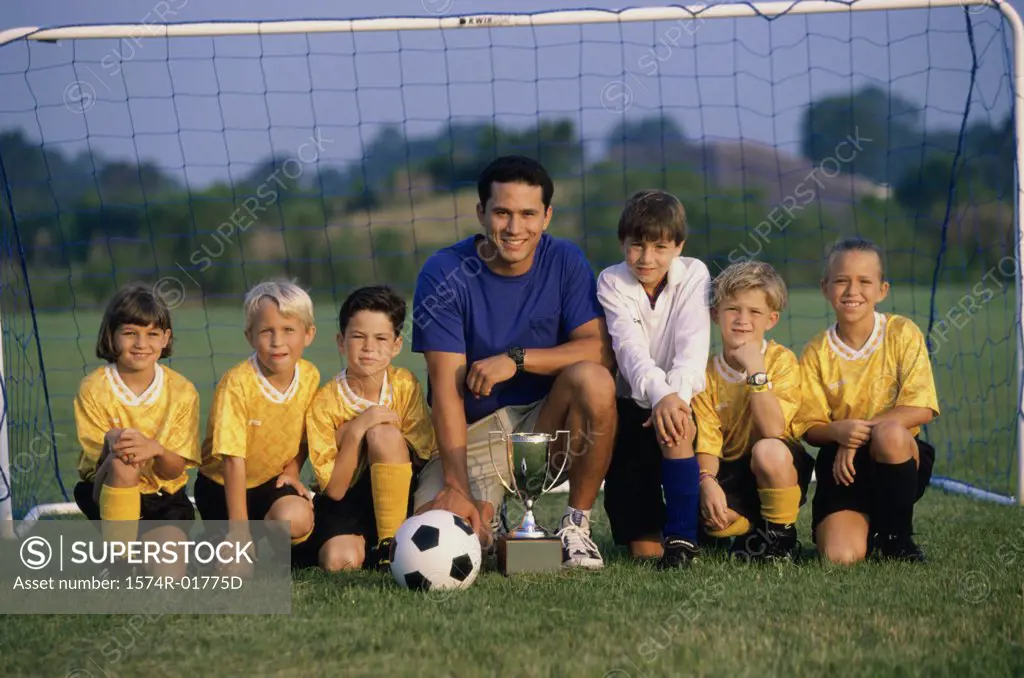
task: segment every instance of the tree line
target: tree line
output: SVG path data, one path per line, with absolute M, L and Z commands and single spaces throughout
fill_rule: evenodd
M 189 276 L 210 296 L 236 294 L 262 277 L 286 274 L 319 292 L 341 296 L 350 287 L 383 280 L 411 292 L 419 266 L 434 251 L 474 228 L 475 180 L 481 168 L 497 155 L 514 152 L 538 157 L 556 179 L 556 215 L 551 232 L 580 243 L 597 269 L 620 259 L 615 230 L 623 202 L 635 189 L 655 187 L 674 192 L 686 206 L 691 232 L 685 252 L 705 259 L 714 271 L 740 258 L 757 257 L 774 263 L 792 285 L 815 284 L 822 250 L 837 236 L 856 232 L 880 241 L 891 254 L 890 268 L 907 280 L 930 285 L 940 247 L 945 247 L 943 282 L 957 282 L 1001 259 L 1013 240 L 1013 138 L 1011 119 L 972 121 L 962 129 L 926 130 L 914 105 L 872 86 L 854 93 L 820 99 L 809 106 L 801 120 L 801 158 L 750 145 L 689 139 L 672 117 L 624 118 L 606 135 L 600 157 L 588 157 L 573 120 L 545 118 L 522 130 L 492 124 L 452 122 L 435 134 L 408 138 L 399 127 L 382 127 L 365 148 L 363 161 L 347 167 L 321 167 L 292 180 L 278 173 L 272 201 L 253 197 L 268 194 L 267 179 L 286 159 L 270 158 L 239 180 L 189 191 L 151 161 L 133 162 L 85 154 L 69 156 L 35 142 L 19 131 L 0 132 L 0 152 L 8 187 L 0 211 L 3 228 L 15 230 L 38 307 L 61 308 L 85 301 L 99 302 L 126 280 Z

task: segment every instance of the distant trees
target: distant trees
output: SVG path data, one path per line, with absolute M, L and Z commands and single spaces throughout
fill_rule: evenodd
M 418 218 L 412 203 L 455 194 L 463 218 L 470 212 L 479 171 L 496 156 L 514 152 L 539 158 L 559 183 L 556 232 L 583 244 L 595 266 L 606 265 L 620 257 L 614 231 L 623 202 L 638 187 L 662 187 L 678 195 L 685 203 L 693 232 L 686 251 L 724 265 L 776 207 L 762 196 L 778 194 L 780 177 L 744 166 L 731 173 L 709 171 L 701 140 L 688 140 L 677 119 L 661 114 L 640 118 L 625 118 L 605 132 L 603 155 L 585 158 L 584 145 L 573 119 L 542 119 L 521 128 L 486 122 L 450 122 L 432 134 L 407 138 L 399 126 L 384 126 L 365 142 L 361 161 L 345 166 L 322 166 L 286 183 L 266 209 L 233 226 L 231 219 L 285 159 L 270 157 L 244 174 L 191 192 L 152 161 L 134 162 L 95 155 L 67 155 L 43 146 L 20 131 L 0 132 L 0 157 L 4 162 L 22 246 L 38 296 L 60 305 L 73 285 L 75 297 L 102 298 L 117 281 L 186 268 L 208 294 L 233 293 L 262 276 L 281 272 L 322 287 L 337 289 L 376 278 L 412 285 L 414 268 L 440 244 L 441 235 L 423 238 L 401 222 Z M 960 130 L 924 130 L 919 111 L 909 102 L 873 86 L 849 94 L 826 97 L 810 105 L 801 123 L 801 150 L 815 164 L 833 156 L 838 143 L 851 137 L 863 140 L 853 159 L 839 158 L 842 172 L 863 176 L 858 192 L 817 196 L 820 201 L 846 201 L 845 212 L 808 206 L 758 242 L 747 242 L 742 250 L 778 264 L 793 281 L 816 275 L 814 265 L 826 240 L 842 232 L 861 232 L 908 250 L 929 271 L 949 205 L 948 241 L 964 246 L 957 276 L 1004 248 L 1012 236 L 1013 134 L 1010 116 L 996 122 L 974 119 L 961 136 Z M 429 223 L 456 219 L 451 205 L 425 216 Z M 444 224 L 434 231 L 450 240 L 459 229 Z M 870 190 L 869 182 L 890 184 L 892 192 Z M 4 203 L 3 228 L 11 227 Z

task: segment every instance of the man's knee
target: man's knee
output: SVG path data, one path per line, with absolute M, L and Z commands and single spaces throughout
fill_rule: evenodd
M 574 401 L 591 410 L 602 410 L 615 409 L 615 382 L 610 372 L 602 366 L 596 363 L 585 361 L 581 361 L 566 368 L 559 376 L 559 380 L 564 380 L 572 390 L 575 396 Z

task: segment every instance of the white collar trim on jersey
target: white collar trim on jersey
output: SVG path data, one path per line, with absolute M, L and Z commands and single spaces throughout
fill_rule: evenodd
M 300 363 L 296 363 L 292 381 L 286 390 L 282 392 L 275 387 L 269 381 L 262 372 L 256 354 L 254 353 L 249 357 L 249 362 L 255 373 L 261 393 L 270 401 L 277 404 L 283 404 L 288 402 L 295 394 L 299 388 L 300 378 Z
M 732 368 L 726 361 L 723 354 L 721 352 L 714 357 L 714 363 L 716 370 L 721 377 L 730 383 L 736 383 L 745 382 L 748 376 L 745 371 L 738 371 Z M 766 353 L 768 346 L 768 341 L 764 339 L 761 350 L 762 354 Z
M 137 395 L 125 384 L 118 371 L 115 364 L 108 365 L 104 368 L 107 380 L 117 399 L 125 405 L 131 407 L 152 405 L 161 396 L 165 380 L 164 370 L 158 362 L 155 366 L 155 375 L 151 383 L 141 394 Z
M 876 311 L 874 315 L 874 326 L 871 334 L 866 342 L 859 350 L 855 350 L 844 343 L 837 334 L 837 322 L 830 326 L 826 334 L 829 345 L 838 357 L 850 361 L 861 360 L 873 354 L 883 344 L 887 319 L 885 315 Z
M 347 368 L 341 371 L 336 378 L 338 392 L 342 399 L 358 413 L 362 413 L 371 407 L 376 406 L 392 407 L 394 399 L 393 390 L 389 382 L 385 371 L 378 402 L 371 401 L 356 394 L 349 384 L 347 378 Z

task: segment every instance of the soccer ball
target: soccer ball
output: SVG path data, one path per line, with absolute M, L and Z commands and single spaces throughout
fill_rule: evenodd
M 481 550 L 479 539 L 468 522 L 455 514 L 442 510 L 432 510 L 410 517 L 400 527 L 395 537 L 391 566 L 391 573 L 398 584 L 406 588 L 421 590 L 466 589 L 472 584 L 480 570 Z

